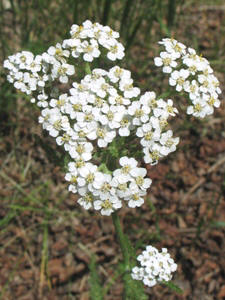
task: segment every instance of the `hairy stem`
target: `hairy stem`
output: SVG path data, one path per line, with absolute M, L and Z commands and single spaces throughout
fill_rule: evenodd
M 119 217 L 115 211 L 112 215 L 112 218 L 114 226 L 119 243 L 122 253 L 123 257 L 123 261 L 124 269 L 125 271 L 123 276 L 124 288 L 123 300 L 130 300 L 129 292 L 130 288 L 129 289 L 130 277 L 130 260 L 128 248 L 127 241 L 122 229 Z

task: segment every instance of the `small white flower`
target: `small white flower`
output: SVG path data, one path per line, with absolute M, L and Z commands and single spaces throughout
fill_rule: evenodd
M 116 190 L 116 194 L 121 198 L 128 197 L 131 193 L 129 188 L 128 187 L 127 178 L 123 177 L 125 176 L 114 176 L 111 182 L 111 184 Z
M 81 176 L 85 179 L 85 183 L 89 190 L 92 189 L 92 184 L 97 176 L 102 176 L 102 173 L 98 172 L 97 169 L 98 168 L 97 166 L 92 164 L 93 163 L 86 163 L 86 165 L 84 167 L 80 168 L 79 172 Z
M 115 61 L 117 59 L 122 59 L 124 57 L 125 53 L 124 54 L 124 49 L 123 45 L 115 40 L 115 41 L 109 43 L 109 41 L 108 40 L 104 46 L 110 51 L 107 54 L 107 58 L 113 61 Z
M 130 116 L 128 115 L 124 115 L 121 121 L 120 122 L 120 127 L 118 131 L 119 135 L 122 136 L 129 136 L 130 134 L 130 130 L 135 126 L 131 125 L 131 121 L 132 121 Z
M 144 124 L 140 127 L 138 127 L 136 134 L 138 137 L 142 137 L 141 138 L 140 142 L 143 147 L 150 147 L 154 142 L 159 140 L 161 132 L 159 127 L 155 130 L 154 131 L 151 122 L 148 123 Z
M 55 47 L 53 46 L 52 46 L 47 50 L 48 54 L 49 54 L 56 57 L 56 59 L 60 61 L 65 62 L 68 57 L 69 57 L 70 53 L 68 50 L 65 50 L 63 49 L 61 44 L 59 43 L 57 43 Z
M 145 191 L 145 190 L 149 188 L 152 182 L 153 181 L 149 178 L 143 178 L 146 176 L 147 172 L 148 171 L 144 168 L 139 168 L 135 170 L 134 169 L 130 172 L 133 177 L 134 177 L 134 181 L 131 182 L 130 185 L 131 190 L 134 190 L 138 188 Z
M 122 79 L 124 82 L 127 78 L 128 80 L 131 76 L 131 74 L 129 70 L 127 70 L 123 69 L 118 66 L 116 66 L 112 68 L 109 71 L 108 76 L 111 82 L 116 83 L 120 80 Z
M 59 99 L 51 99 L 49 105 L 54 108 L 55 107 L 56 107 L 63 113 L 65 113 L 66 106 L 68 102 L 68 96 L 67 94 L 63 94 L 59 96 Z
M 158 160 L 162 157 L 161 150 L 161 146 L 155 143 L 149 148 L 147 147 L 143 148 L 144 158 L 145 163 L 150 163 L 148 164 L 154 165 L 158 163 Z
M 187 78 L 190 74 L 190 72 L 188 70 L 182 69 L 179 71 L 177 71 L 177 70 L 171 73 L 171 77 L 169 79 L 169 84 L 172 86 L 176 86 L 176 90 L 179 92 L 182 90 Z
M 140 124 L 145 123 L 149 120 L 149 116 L 150 110 L 149 106 L 145 106 L 143 105 L 138 101 L 134 101 L 128 108 L 128 114 L 134 117 L 132 121 L 133 125 L 142 125 Z
M 121 169 L 117 169 L 113 172 L 113 176 L 121 176 L 127 181 L 131 179 L 131 173 L 132 169 L 134 171 L 138 169 L 137 166 L 137 161 L 133 158 L 129 158 L 126 156 L 120 158 L 119 162 L 122 168 Z
M 140 93 L 140 89 L 136 87 L 133 87 L 133 80 L 130 78 L 123 79 L 123 77 L 121 81 L 120 79 L 119 88 L 124 94 L 125 99 L 126 98 L 130 98 L 137 97 Z
M 178 111 L 174 106 L 173 108 L 173 101 L 170 99 L 169 99 L 166 101 L 162 100 L 164 99 L 159 99 L 157 102 L 157 108 L 156 108 L 153 110 L 154 114 L 155 117 L 160 118 L 166 119 L 170 116 L 175 116 Z
M 132 267 L 132 271 L 131 275 L 134 280 L 142 280 L 144 276 L 144 268 L 140 268 L 136 266 L 133 268 Z
M 85 52 L 84 53 L 83 57 L 84 61 L 91 62 L 94 60 L 92 59 L 99 57 L 100 53 L 99 49 L 98 48 L 98 44 L 96 40 L 92 39 L 89 41 L 91 42 L 85 41 L 80 44 L 81 52 Z
M 117 210 L 122 207 L 122 203 L 120 199 L 119 201 L 119 198 L 115 196 L 112 196 L 112 194 L 109 198 L 107 195 L 105 195 L 101 197 L 101 200 L 95 200 L 94 203 L 94 207 L 96 210 L 100 210 L 102 215 L 104 215 L 108 216 L 112 214 L 115 210 Z
M 28 51 L 24 51 L 17 53 L 15 56 L 15 62 L 19 67 L 19 69 L 27 69 L 27 66 L 30 66 L 32 63 L 34 59 L 34 57 L 33 53 L 32 53 Z
M 179 142 L 179 138 L 172 138 L 173 134 L 172 130 L 168 130 L 167 132 L 161 134 L 160 142 L 163 147 L 161 147 L 160 153 L 165 156 L 167 156 L 170 152 L 174 152 L 176 150 L 176 146 Z
M 196 80 L 192 80 L 191 82 L 187 81 L 185 82 L 184 86 L 184 90 L 189 93 L 189 98 L 192 100 L 194 100 L 200 96 L 199 87 L 199 85 Z
M 175 53 L 161 52 L 159 57 L 154 58 L 155 65 L 158 66 L 163 66 L 162 72 L 163 71 L 165 73 L 171 73 L 173 68 L 176 68 L 177 64 L 177 62 L 175 60 L 177 59 L 177 55 L 176 57 Z
M 77 189 L 78 185 L 80 187 L 85 185 L 85 180 L 79 176 L 78 170 L 77 169 L 74 163 L 69 163 L 68 168 L 69 166 L 69 171 L 65 176 L 65 180 L 70 182 L 71 183 L 68 188 L 68 190 L 74 193 L 77 193 Z
M 108 104 L 104 104 L 101 110 L 104 114 L 103 114 L 99 116 L 99 120 L 102 125 L 108 125 L 110 128 L 111 129 L 119 128 L 120 126 L 120 121 L 122 120 L 125 110 L 124 106 L 115 106 L 113 105 L 109 106 Z
M 128 207 L 134 208 L 136 207 L 140 207 L 144 202 L 144 198 L 143 200 L 142 196 L 146 195 L 146 191 L 142 190 L 141 190 L 136 186 L 132 185 L 134 186 L 129 187 L 131 188 L 131 194 L 127 197 L 124 198 L 124 200 L 128 201 Z
M 85 161 L 87 161 L 91 159 L 92 157 L 93 145 L 91 143 L 87 142 L 79 142 L 77 143 L 69 149 L 69 153 L 72 158 L 76 159 L 76 160 L 81 158 L 82 159 Z
M 107 146 L 109 142 L 110 144 L 115 137 L 116 135 L 116 132 L 113 130 L 108 131 L 106 127 L 98 127 L 96 131 L 96 135 L 98 140 L 97 143 L 99 147 L 103 148 Z
M 53 79 L 58 77 L 60 82 L 63 83 L 67 83 L 68 81 L 68 76 L 70 76 L 74 74 L 75 73 L 75 69 L 73 65 L 71 65 L 64 63 L 61 64 L 56 62 L 53 67 L 52 72 Z
M 191 114 L 196 117 L 204 118 L 207 115 L 212 111 L 212 109 L 204 100 L 203 102 L 201 98 L 199 98 L 193 101 L 193 105 L 189 106 L 188 106 L 187 110 L 187 114 Z
M 149 106 L 150 108 L 150 110 L 154 110 L 157 106 L 157 103 L 156 96 L 155 92 L 146 92 L 141 96 L 140 100 L 141 104 L 145 106 Z
M 83 208 L 87 210 L 93 207 L 94 197 L 91 192 L 86 191 L 85 193 L 85 189 L 79 192 L 79 193 L 82 197 L 77 200 L 79 201 L 77 201 Z

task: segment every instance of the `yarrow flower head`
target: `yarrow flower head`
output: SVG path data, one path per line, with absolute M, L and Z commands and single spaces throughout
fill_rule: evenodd
M 171 280 L 172 276 L 172 273 L 176 271 L 177 265 L 171 257 L 166 248 L 162 248 L 162 250 L 160 253 L 154 246 L 146 246 L 146 249 L 137 257 L 138 263 L 139 261 L 140 266 L 135 266 L 132 270 L 131 276 L 134 280 L 138 280 L 143 281 L 144 284 L 150 287 L 152 287 L 158 283 Z
M 197 117 L 204 118 L 205 116 L 213 114 L 214 108 L 218 108 L 220 106 L 220 102 L 218 96 L 221 92 L 218 80 L 213 73 L 208 60 L 198 55 L 194 49 L 188 48 L 184 45 L 173 39 L 166 38 L 159 42 L 167 50 L 160 53 L 160 57 L 156 57 L 154 61 L 156 66 L 163 67 L 162 71 L 165 73 L 170 73 L 169 82 L 170 85 L 175 87 L 177 92 L 184 91 L 189 94 L 190 104 L 187 109 L 187 114 Z

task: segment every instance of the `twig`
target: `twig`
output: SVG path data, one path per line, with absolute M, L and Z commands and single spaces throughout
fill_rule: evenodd
M 195 185 L 191 187 L 187 193 L 184 196 L 182 200 L 182 202 L 185 202 L 195 190 L 197 190 L 206 180 L 206 176 L 213 172 L 220 166 L 225 163 L 225 155 L 224 155 L 214 164 L 205 172 L 204 177 L 200 178 L 199 181 L 197 181 Z

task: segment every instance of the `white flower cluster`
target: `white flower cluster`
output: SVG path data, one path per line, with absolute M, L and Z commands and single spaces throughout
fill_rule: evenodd
M 160 57 L 156 57 L 154 60 L 156 66 L 163 66 L 162 72 L 166 73 L 170 73 L 169 84 L 175 87 L 177 92 L 183 91 L 189 94 L 189 98 L 191 101 L 191 105 L 187 109 L 187 114 L 197 117 L 203 118 L 207 115 L 213 114 L 215 106 L 217 108 L 221 105 L 218 96 L 221 92 L 218 79 L 215 76 L 211 67 L 210 66 L 209 61 L 201 56 L 197 55 L 195 50 L 187 47 L 181 43 L 173 39 L 165 38 L 159 43 L 165 47 L 165 51 L 160 52 Z
M 117 59 L 122 59 L 124 56 L 124 46 L 116 40 L 119 38 L 119 33 L 114 31 L 108 26 L 104 26 L 98 23 L 93 23 L 88 20 L 83 22 L 82 26 L 72 25 L 70 32 L 71 36 L 71 39 L 64 40 L 63 44 L 63 48 L 70 49 L 72 56 L 76 58 L 83 54 L 83 60 L 90 62 L 95 58 L 100 56 L 99 46 L 106 48 L 107 52 L 107 59 L 114 61 Z
M 8 57 L 8 59 L 4 61 L 4 67 L 9 70 L 9 74 L 7 77 L 8 81 L 14 84 L 14 87 L 27 94 L 28 95 L 32 95 L 36 90 L 37 98 L 37 102 L 38 106 L 43 107 L 47 106 L 46 99 L 48 99 L 48 96 L 45 92 L 45 88 L 47 88 L 51 83 L 57 79 L 62 83 L 67 83 L 69 76 L 71 76 L 75 73 L 75 69 L 73 65 L 66 63 L 66 59 L 60 59 L 56 56 L 49 54 L 49 49 L 48 52 L 35 56 L 29 51 L 23 51 L 16 54 Z M 65 58 L 69 56 L 68 51 L 63 51 L 67 53 L 67 55 Z M 31 102 L 35 102 L 35 98 L 32 98 Z
M 147 246 L 146 248 L 137 258 L 141 266 L 141 267 L 135 266 L 132 270 L 131 275 L 134 280 L 141 280 L 146 286 L 152 287 L 158 283 L 171 280 L 172 276 L 172 273 L 176 271 L 177 265 L 171 257 L 166 248 L 162 248 L 162 252 L 159 252 L 155 247 L 151 246 Z
M 122 207 L 122 200 L 126 201 L 128 206 L 133 208 L 141 206 L 144 202 L 143 196 L 146 195 L 146 190 L 151 186 L 151 180 L 148 178 L 144 178 L 147 172 L 146 169 L 137 167 L 138 162 L 134 158 L 130 158 L 126 157 L 121 157 L 119 161 L 121 168 L 117 169 L 112 174 L 106 174 L 98 171 L 98 167 L 91 163 L 85 162 L 81 159 L 74 162 L 69 162 L 69 172 L 66 174 L 65 179 L 70 182 L 69 190 L 75 193 L 79 193 L 81 196 L 77 202 L 86 209 L 94 208 L 96 210 L 100 210 L 101 214 L 109 216 L 114 211 Z
M 99 46 L 100 46 L 106 49 L 108 59 L 114 61 L 117 59 L 122 59 L 124 56 L 124 46 L 116 40 L 119 38 L 119 33 L 114 31 L 109 26 L 103 26 L 98 23 L 93 23 L 87 19 L 81 26 L 76 25 L 72 25 L 70 33 L 72 38 L 63 41 L 62 44 L 57 43 L 55 47 L 51 46 L 48 50 L 41 55 L 34 56 L 30 51 L 23 51 L 8 57 L 8 59 L 4 61 L 4 67 L 9 70 L 9 74 L 7 78 L 9 82 L 13 83 L 16 88 L 29 95 L 36 91 L 38 92 L 37 101 L 38 99 L 38 106 L 46 107 L 46 100 L 48 96 L 44 89 L 57 79 L 62 83 L 67 83 L 70 76 L 74 75 L 75 69 L 73 65 L 67 63 L 71 56 L 76 59 L 82 55 L 83 61 L 91 62 L 101 54 Z M 32 98 L 31 102 L 35 102 L 35 98 Z

